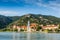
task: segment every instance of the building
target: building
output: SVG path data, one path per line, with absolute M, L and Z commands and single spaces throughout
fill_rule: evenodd
M 45 26 L 42 26 L 42 29 L 50 29 L 48 30 L 53 29 L 58 29 L 59 25 L 49 25 Z
M 35 23 L 30 23 L 32 24 L 28 24 L 26 27 L 25 25 L 21 26 L 13 25 L 13 30 L 16 29 L 19 31 L 22 29 L 25 31 L 29 30 L 30 28 L 30 31 L 36 31 L 36 28 L 37 24 Z
M 13 32 L 16 28 L 18 31 L 19 32 L 21 28 L 20 27 L 20 26 L 13 25 Z

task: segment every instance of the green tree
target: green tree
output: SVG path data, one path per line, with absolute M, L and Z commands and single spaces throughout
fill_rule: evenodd
M 43 28 L 41 26 L 37 26 L 36 29 L 36 31 L 38 31 Z

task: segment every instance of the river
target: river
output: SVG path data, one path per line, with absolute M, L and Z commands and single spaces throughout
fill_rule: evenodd
M 14 32 L 0 32 L 0 40 L 60 40 L 60 34 L 58 33 L 46 33 L 34 32 L 30 33 L 29 31 L 29 33 L 25 32 L 18 32 L 20 33 Z

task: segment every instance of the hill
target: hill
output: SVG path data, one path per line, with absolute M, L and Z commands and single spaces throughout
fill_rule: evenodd
M 60 18 L 54 17 L 55 16 L 50 16 L 38 14 L 39 15 L 33 14 L 27 14 L 22 16 L 19 18 L 20 19 L 14 22 L 7 26 L 16 25 L 20 25 L 18 26 L 26 25 L 27 26 L 28 19 L 30 22 L 31 23 L 35 23 L 39 25 L 41 24 L 45 25 L 52 24 L 59 24 L 60 22 Z
M 9 18 L 5 16 L 1 15 L 0 16 L 0 29 L 5 28 L 7 24 L 8 26 L 9 22 L 10 24 L 12 20 Z
M 11 17 L 0 15 L 0 29 L 7 28 L 5 27 L 14 21 L 15 21 L 19 18 L 14 16 L 15 17 Z M 13 21 L 13 19 L 14 19 L 14 20 Z

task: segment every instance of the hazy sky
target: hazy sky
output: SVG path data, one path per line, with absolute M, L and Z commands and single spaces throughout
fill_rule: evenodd
M 19 16 L 30 13 L 37 14 L 50 15 L 57 16 L 55 17 L 60 17 L 60 0 L 0 0 L 0 13 L 1 15 L 12 16 Z

